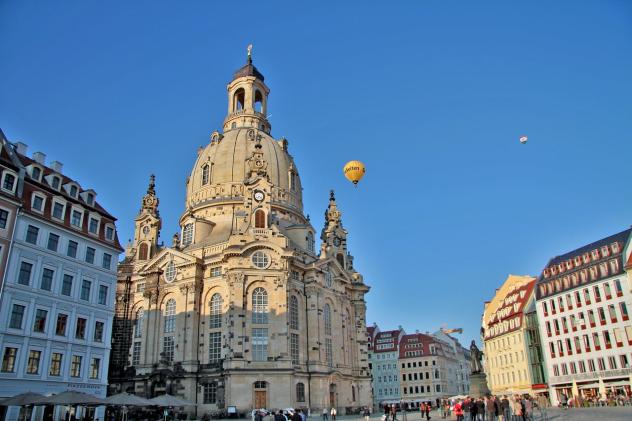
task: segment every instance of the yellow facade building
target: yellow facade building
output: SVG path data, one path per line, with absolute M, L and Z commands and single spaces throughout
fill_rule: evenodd
M 510 275 L 499 289 L 491 301 L 485 303 L 482 325 L 482 331 L 484 343 L 484 359 L 488 385 L 492 394 L 499 395 L 518 393 L 534 393 L 546 389 L 541 368 L 541 358 L 539 346 L 533 346 L 538 341 L 537 334 L 537 323 L 529 322 L 529 317 L 534 317 L 534 289 L 536 278 L 529 276 L 522 276 Z

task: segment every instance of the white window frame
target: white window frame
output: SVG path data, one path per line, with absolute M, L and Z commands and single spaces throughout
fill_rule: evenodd
M 42 167 L 38 165 L 34 164 L 32 164 L 28 166 L 28 173 L 31 178 L 32 179 L 37 181 L 40 182 L 42 178 L 44 171 Z M 40 173 L 39 177 L 37 178 L 33 177 L 33 171 L 35 168 L 39 169 Z
M 88 225 L 87 230 L 88 228 L 88 233 L 93 236 L 98 237 L 101 224 L 101 217 L 98 213 L 90 212 L 89 211 L 88 220 Z M 97 222 L 97 228 L 95 233 L 94 231 L 94 233 L 90 231 L 90 224 L 92 219 L 95 219 Z
M 195 237 L 195 225 L 194 221 L 187 221 L 182 227 L 181 238 L 181 242 L 183 247 L 185 247 L 190 245 L 194 243 Z M 191 237 L 189 242 L 186 242 L 185 235 L 185 231 L 187 226 L 191 225 Z
M 7 231 L 9 228 L 10 223 L 9 223 L 13 214 L 11 209 L 10 209 L 3 207 L 0 206 L 0 210 L 7 212 L 7 220 L 6 225 L 4 228 L 0 227 L 0 231 Z
M 46 204 L 46 200 L 47 198 L 44 194 L 37 192 L 33 192 L 31 196 L 31 210 L 37 213 L 42 214 L 44 213 L 44 209 Z M 33 206 L 36 197 L 42 199 L 42 204 L 41 209 L 37 209 Z
M 75 229 L 82 230 L 83 226 L 84 213 L 84 209 L 79 206 L 73 205 L 71 206 L 70 215 L 70 226 Z M 72 223 L 73 219 L 73 211 L 77 211 L 81 213 L 81 215 L 80 224 L 77 226 Z
M 16 194 L 15 193 L 19 179 L 18 174 L 11 170 L 5 168 L 3 172 L 1 181 L 0 182 L 0 187 L 3 191 L 8 192 L 12 194 Z M 5 179 L 7 174 L 10 174 L 14 176 L 15 180 L 12 189 L 5 189 L 4 187 Z
M 68 183 L 67 183 L 63 186 L 67 194 L 74 199 L 78 199 L 80 198 L 81 190 L 80 186 L 76 183 L 74 182 L 70 182 Z M 71 193 L 71 188 L 72 186 L 76 187 L 77 191 L 77 194 L 73 196 Z
M 116 233 L 116 229 L 113 223 L 106 223 L 104 226 L 104 239 L 109 242 L 113 242 Z M 108 228 L 112 228 L 112 238 L 108 238 L 107 235 L 107 230 Z
M 66 210 L 67 205 L 67 201 L 59 196 L 56 196 L 51 199 L 51 217 L 52 219 L 57 221 L 64 222 L 64 218 Z M 61 204 L 63 208 L 62 213 L 62 218 L 58 218 L 54 216 L 53 211 L 54 213 L 54 207 L 56 203 Z

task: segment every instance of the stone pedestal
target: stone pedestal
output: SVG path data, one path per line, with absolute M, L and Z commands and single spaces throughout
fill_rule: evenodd
M 487 384 L 486 374 L 481 372 L 480 373 L 470 374 L 470 389 L 469 396 L 474 398 L 478 398 L 483 397 L 491 393 Z

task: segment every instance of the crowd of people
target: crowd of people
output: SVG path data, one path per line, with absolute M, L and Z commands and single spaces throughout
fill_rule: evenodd
M 535 398 L 528 395 L 518 395 L 514 396 L 487 396 L 484 398 L 471 398 L 459 399 L 452 401 L 445 400 L 441 402 L 441 410 L 442 418 L 450 418 L 453 413 L 456 417 L 457 421 L 530 421 L 534 420 L 534 411 L 537 409 L 540 419 L 548 419 L 547 414 L 547 410 L 550 406 L 549 400 L 543 395 L 539 395 Z

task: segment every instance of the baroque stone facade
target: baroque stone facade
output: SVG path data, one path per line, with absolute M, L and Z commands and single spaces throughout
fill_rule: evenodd
M 187 183 L 185 209 L 180 219 L 181 233 L 174 235 L 171 248 L 158 244 L 161 224 L 153 175 L 136 221 L 134 240 L 127 247 L 125 260 L 119 265 L 116 316 L 110 377 L 111 392 L 130 391 L 147 398 L 167 392 L 198 403 L 198 414 L 234 406 L 243 411 L 261 407 L 268 408 L 302 407 L 314 410 L 335 406 L 340 414 L 371 404 L 371 386 L 367 357 L 364 295 L 370 290 L 353 266 L 353 259 L 347 248 L 347 235 L 332 191 L 326 212 L 319 253 L 315 248 L 315 230 L 303 212 L 301 182 L 286 139 L 273 139 L 267 116 L 268 87 L 248 56 L 248 63 L 236 72 L 228 87 L 228 112 L 222 132 L 213 132 L 209 143 L 200 150 Z

